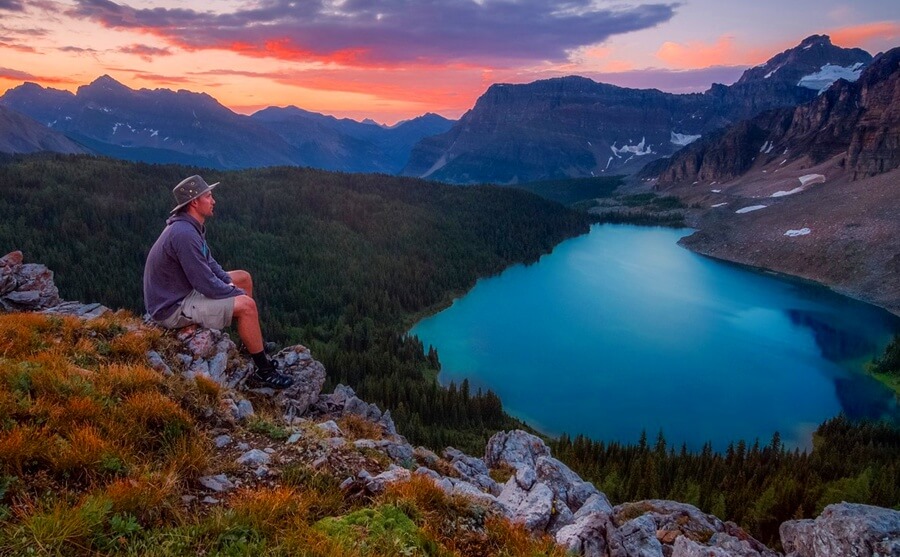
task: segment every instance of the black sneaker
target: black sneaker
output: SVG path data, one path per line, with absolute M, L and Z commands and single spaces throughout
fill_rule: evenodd
M 280 373 L 272 366 L 267 368 L 259 368 L 256 372 L 246 379 L 245 384 L 251 388 L 261 388 L 284 389 L 294 384 L 294 379 L 288 375 Z

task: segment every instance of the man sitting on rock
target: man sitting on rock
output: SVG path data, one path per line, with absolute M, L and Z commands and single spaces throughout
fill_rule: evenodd
M 241 270 L 225 272 L 213 257 L 205 239 L 205 221 L 213 215 L 215 202 L 211 191 L 220 183 L 209 185 L 198 174 L 182 180 L 173 190 L 177 206 L 172 210 L 166 226 L 148 254 L 143 279 L 145 306 L 152 319 L 162 327 L 173 329 L 195 324 L 210 328 L 224 329 L 236 318 L 238 333 L 258 369 L 247 381 L 248 386 L 282 389 L 290 386 L 294 381 L 288 376 L 278 372 L 265 353 L 257 306 L 252 296 L 252 278 L 248 272 Z

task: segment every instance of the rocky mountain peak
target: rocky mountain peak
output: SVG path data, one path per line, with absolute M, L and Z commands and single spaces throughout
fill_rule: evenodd
M 847 49 L 835 46 L 827 35 L 812 35 L 801 41 L 799 45 L 779 53 L 763 64 L 749 69 L 742 76 L 735 85 L 742 85 L 769 81 L 782 82 L 819 90 L 828 86 L 839 77 L 849 76 L 849 72 L 855 72 L 857 77 L 859 70 L 871 61 L 872 57 L 868 52 L 858 48 Z M 810 77 L 821 73 L 826 73 L 817 80 Z M 837 68 L 846 69 L 845 75 L 841 75 Z
M 134 91 L 106 74 L 104 74 L 96 79 L 88 85 L 79 87 L 76 94 L 81 94 L 91 92 L 129 93 Z

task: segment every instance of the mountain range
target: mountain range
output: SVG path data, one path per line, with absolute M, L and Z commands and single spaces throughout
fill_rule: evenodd
M 667 156 L 714 130 L 776 107 L 792 107 L 811 100 L 838 77 L 853 79 L 873 57 L 863 50 L 838 48 L 825 35 L 813 35 L 762 65 L 749 69 L 731 86 L 715 84 L 703 94 L 671 94 L 652 89 L 631 89 L 600 83 L 581 77 L 555 78 L 522 85 L 494 84 L 447 133 L 423 139 L 414 149 L 403 174 L 457 183 L 493 182 L 514 183 L 550 179 L 634 173 L 653 160 Z
M 95 153 L 122 159 L 159 163 L 177 163 L 220 169 L 233 169 L 279 165 L 310 166 L 330 170 L 397 173 L 405 164 L 411 147 L 422 137 L 446 131 L 453 122 L 437 115 L 428 114 L 389 128 L 373 123 L 341 119 L 301 110 L 295 107 L 280 108 L 270 107 L 250 116 L 236 114 L 208 95 L 184 90 L 150 89 L 132 90 L 108 76 L 103 76 L 73 93 L 27 83 L 6 92 L 0 99 L 0 105 L 33 119 Z M 0 137 L 16 133 L 0 127 Z
M 701 138 L 717 137 L 718 130 L 777 108 L 790 109 L 821 97 L 835 79 L 855 80 L 873 57 L 862 50 L 836 47 L 825 35 L 814 35 L 758 66 L 747 70 L 733 86 L 715 84 L 705 93 L 672 94 L 653 89 L 628 89 L 573 76 L 538 81 L 523 85 L 493 84 L 457 123 L 430 113 L 389 128 L 372 122 L 336 118 L 293 107 L 269 107 L 249 116 L 234 113 L 207 94 L 161 89 L 130 89 L 106 75 L 72 93 L 27 83 L 6 92 L 0 99 L 0 105 L 31 118 L 55 132 L 57 142 L 31 147 L 70 152 L 75 148 L 122 159 L 228 169 L 282 165 L 299 165 L 339 171 L 399 174 L 461 184 L 489 182 L 511 184 L 552 179 L 636 173 L 650 163 L 670 156 Z M 35 125 L 5 119 L 0 129 L 0 151 L 17 152 L 15 136 L 34 136 Z

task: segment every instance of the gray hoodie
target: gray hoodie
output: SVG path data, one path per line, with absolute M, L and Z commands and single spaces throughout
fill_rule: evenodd
M 182 212 L 171 217 L 166 221 L 167 225 L 149 252 L 145 267 L 143 279 L 144 297 L 146 310 L 155 321 L 160 322 L 170 317 L 193 289 L 208 298 L 215 299 L 235 297 L 246 293 L 233 285 L 229 276 L 212 256 L 205 239 L 205 227 L 188 214 Z

